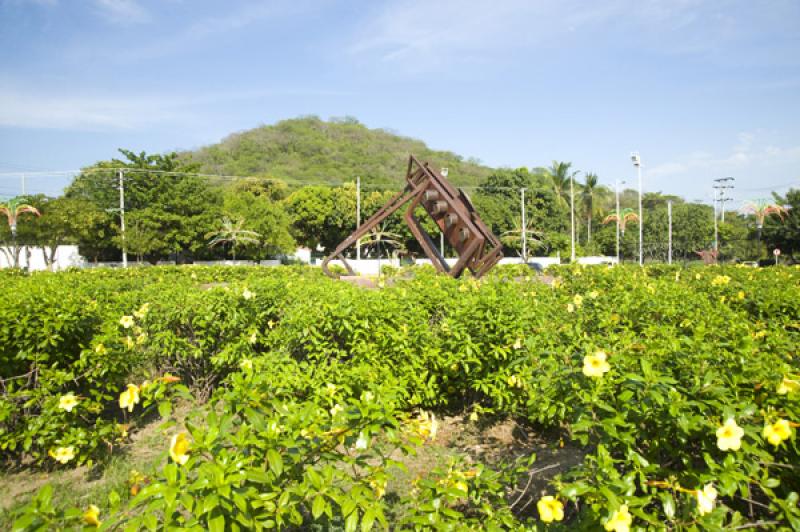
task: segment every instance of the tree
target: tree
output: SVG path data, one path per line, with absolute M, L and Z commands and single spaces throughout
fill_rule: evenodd
M 204 235 L 213 229 L 219 215 L 221 200 L 218 189 L 211 186 L 207 179 L 196 175 L 197 165 L 184 163 L 176 153 L 148 155 L 144 152 L 138 154 L 120 149 L 126 160 L 100 161 L 77 176 L 64 193 L 67 197 L 92 202 L 99 210 L 114 211 L 119 204 L 119 169 L 124 170 L 124 182 L 126 215 L 137 221 L 140 227 L 148 227 L 148 233 L 153 240 L 147 244 L 148 259 L 154 262 L 173 253 L 177 258 L 202 252 L 205 247 Z M 94 255 L 118 259 L 122 241 L 119 224 L 109 217 L 102 231 L 102 241 L 94 243 Z M 81 253 L 89 253 L 82 248 Z
M 260 235 L 254 231 L 243 229 L 244 220 L 240 219 L 234 222 L 225 216 L 222 221 L 222 227 L 215 231 L 209 233 L 205 236 L 211 239 L 208 244 L 210 248 L 220 244 L 230 244 L 230 248 L 232 253 L 232 259 L 236 261 L 236 250 L 237 246 L 251 244 L 259 244 Z
M 760 242 L 765 219 L 773 215 L 777 215 L 782 221 L 787 212 L 783 206 L 777 204 L 770 200 L 766 199 L 758 199 L 746 202 L 743 208 L 744 212 L 754 215 L 756 221 L 757 233 L 756 240 Z
M 778 248 L 787 256 L 792 256 L 800 252 L 800 189 L 790 189 L 784 197 L 775 195 L 775 200 L 776 204 L 785 205 L 784 210 L 785 213 L 780 224 L 774 217 L 770 217 L 765 220 L 764 231 L 764 237 L 768 246 L 773 249 Z
M 29 204 L 24 202 L 22 198 L 13 198 L 4 202 L 0 202 L 0 214 L 4 214 L 7 217 L 8 225 L 11 235 L 11 242 L 7 249 L 6 247 L 0 247 L 6 257 L 8 262 L 15 268 L 19 267 L 20 249 L 17 243 L 17 226 L 19 218 L 22 214 L 29 213 L 40 217 L 40 213 L 36 208 Z
M 247 249 L 257 261 L 268 257 L 290 252 L 294 250 L 295 242 L 290 232 L 291 226 L 290 218 L 285 209 L 283 202 L 272 200 L 269 193 L 256 194 L 252 192 L 233 189 L 226 191 L 223 210 L 224 214 L 231 218 L 242 218 L 245 222 L 244 227 L 260 235 L 258 245 L 251 246 Z
M 79 245 L 84 242 L 89 242 L 95 238 L 94 230 L 108 219 L 108 215 L 98 209 L 91 203 L 83 200 L 63 197 L 49 198 L 42 195 L 30 199 L 41 212 L 43 216 L 33 219 L 26 229 L 26 241 L 31 245 L 41 248 L 45 264 L 48 268 L 52 268 L 56 258 L 56 253 L 59 246 L 71 244 Z
M 636 221 L 638 223 L 639 218 L 635 211 L 630 208 L 625 208 L 620 210 L 619 215 L 615 210 L 605 217 L 602 223 L 605 225 L 611 222 L 619 222 L 621 234 L 624 236 L 627 223 Z
M 598 176 L 594 173 L 590 172 L 585 175 L 585 181 L 582 193 L 583 203 L 587 218 L 587 244 L 591 243 L 592 222 L 592 218 L 594 211 L 594 198 L 598 183 Z

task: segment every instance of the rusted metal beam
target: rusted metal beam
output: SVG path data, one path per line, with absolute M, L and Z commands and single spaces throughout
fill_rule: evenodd
M 328 264 L 333 259 L 340 259 L 350 274 L 355 274 L 343 255 L 345 251 L 404 205 L 410 202 L 404 218 L 414 236 L 437 271 L 458 277 L 468 268 L 476 277 L 484 276 L 502 257 L 502 246 L 499 240 L 482 221 L 464 192 L 455 188 L 440 174 L 411 155 L 409 159 L 405 188 L 343 241 L 322 261 L 322 269 L 330 277 L 338 277 L 329 271 Z M 418 206 L 422 208 L 436 223 L 446 240 L 459 256 L 457 263 L 450 267 L 414 214 Z

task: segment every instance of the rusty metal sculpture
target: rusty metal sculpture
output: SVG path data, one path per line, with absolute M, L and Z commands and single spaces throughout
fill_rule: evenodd
M 338 258 L 351 276 L 356 274 L 343 255 L 344 251 L 351 247 L 380 223 L 409 202 L 404 218 L 412 233 L 437 271 L 458 278 L 467 267 L 475 277 L 480 277 L 488 271 L 503 257 L 501 243 L 482 221 L 464 192 L 455 188 L 440 174 L 411 155 L 406 176 L 407 186 L 342 242 L 322 263 L 322 269 L 329 277 L 339 277 L 328 270 L 328 262 Z M 459 256 L 458 262 L 450 267 L 414 214 L 418 206 L 422 207 L 431 217 L 443 233 L 446 240 Z

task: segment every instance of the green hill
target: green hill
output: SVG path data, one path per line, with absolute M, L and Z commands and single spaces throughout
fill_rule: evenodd
M 382 129 L 370 129 L 353 118 L 323 120 L 313 116 L 281 121 L 274 125 L 264 126 L 230 135 L 219 143 L 181 154 L 184 158 L 201 164 L 202 172 L 229 175 L 267 175 L 283 179 L 291 183 L 339 183 L 353 180 L 359 175 L 366 184 L 400 184 L 405 176 L 408 154 L 412 153 L 421 160 L 430 162 L 434 167 L 449 167 L 449 177 L 456 185 L 474 185 L 482 181 L 492 170 L 472 160 L 468 161 L 451 152 L 430 150 L 422 141 L 398 135 Z

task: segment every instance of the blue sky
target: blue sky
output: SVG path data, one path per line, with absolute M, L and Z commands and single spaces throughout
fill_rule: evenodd
M 541 166 L 554 159 L 571 161 L 578 170 L 596 172 L 605 185 L 620 179 L 636 182 L 628 152 L 639 149 L 644 162 L 644 189 L 709 200 L 714 177 L 735 176 L 737 202 L 800 186 L 800 2 L 793 0 L 619 0 L 597 1 L 551 0 L 264 1 L 150 0 L 0 0 L 0 195 L 19 194 L 19 172 L 28 171 L 27 191 L 57 192 L 66 178 L 32 173 L 73 169 L 114 156 L 118 147 L 156 152 L 192 148 L 217 141 L 232 132 L 302 115 L 354 116 L 370 127 L 387 128 L 495 166 Z

